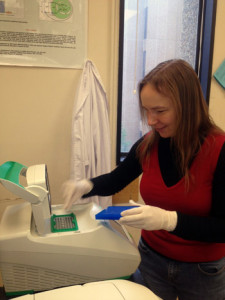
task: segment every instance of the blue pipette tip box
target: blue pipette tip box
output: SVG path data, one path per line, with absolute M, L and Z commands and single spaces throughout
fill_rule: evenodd
M 121 212 L 125 210 L 137 207 L 139 206 L 110 206 L 108 207 L 97 214 L 95 216 L 96 220 L 119 220 L 121 217 Z

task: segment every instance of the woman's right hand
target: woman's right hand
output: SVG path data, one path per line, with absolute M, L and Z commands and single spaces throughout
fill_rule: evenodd
M 62 187 L 62 191 L 64 200 L 64 209 L 69 210 L 73 204 L 77 202 L 83 195 L 88 193 L 92 190 L 93 186 L 93 184 L 90 180 L 84 179 L 79 181 L 69 180 L 64 183 Z

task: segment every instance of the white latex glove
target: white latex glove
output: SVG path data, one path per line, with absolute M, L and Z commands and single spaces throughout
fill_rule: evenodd
M 84 195 L 91 191 L 93 187 L 93 183 L 90 181 L 86 179 L 84 179 L 79 181 L 69 180 L 64 183 L 62 187 L 62 191 L 64 200 L 64 209 L 70 209 L 72 205 Z
M 130 199 L 130 204 L 139 206 L 137 208 L 133 208 L 124 211 L 120 213 L 122 217 L 119 219 L 119 223 L 141 229 L 148 230 L 162 230 L 173 231 L 177 224 L 177 215 L 176 211 L 169 211 L 153 206 L 139 204 Z

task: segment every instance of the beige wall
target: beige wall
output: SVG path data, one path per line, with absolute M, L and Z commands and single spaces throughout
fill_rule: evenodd
M 213 74 L 225 58 L 225 41 L 224 37 L 225 29 L 225 0 L 218 0 L 217 3 L 216 27 L 215 30 L 215 41 L 214 46 L 213 65 L 212 72 Z M 225 90 L 218 84 L 213 77 L 211 82 L 210 105 L 210 112 L 215 122 L 225 131 Z
M 69 176 L 71 124 L 71 116 L 76 88 L 82 70 L 39 68 L 5 67 L 0 65 L 0 86 L 1 96 L 0 101 L 1 105 L 0 114 L 0 164 L 12 159 L 28 166 L 33 164 L 46 163 L 48 167 L 53 203 L 62 203 L 60 188 L 62 184 Z M 119 6 L 119 0 L 89 0 L 88 25 L 88 58 L 93 60 L 99 71 L 106 89 L 110 105 L 110 119 L 112 146 L 112 167 L 115 163 L 116 119 L 118 46 Z M 213 66 L 213 72 L 216 70 L 225 57 L 225 42 L 224 38 L 225 26 L 224 16 L 225 12 L 225 0 L 218 0 Z M 213 78 L 212 80 L 210 102 L 210 111 L 214 120 L 225 130 L 225 92 Z M 135 198 L 138 181 L 131 188 L 127 188 L 125 192 L 116 196 L 115 202 L 128 200 L 130 196 Z M 15 196 L 7 191 L 0 184 L 0 200 L 9 199 L 15 199 Z
M 35 164 L 43 163 L 47 164 L 51 188 L 53 203 L 62 203 L 60 189 L 62 182 L 69 178 L 71 139 L 71 119 L 75 93 L 82 70 L 43 68 L 16 67 L 0 66 L 0 89 L 1 93 L 0 126 L 0 164 L 10 160 L 22 163 L 27 166 Z M 118 24 L 119 1 L 89 0 L 88 17 L 88 58 L 94 62 L 100 73 L 106 90 L 111 107 L 111 103 L 116 101 L 117 71 L 118 33 Z M 110 109 L 111 128 L 112 144 L 115 144 L 116 110 Z M 0 185 L 0 200 L 7 198 L 14 200 L 15 196 L 7 191 Z

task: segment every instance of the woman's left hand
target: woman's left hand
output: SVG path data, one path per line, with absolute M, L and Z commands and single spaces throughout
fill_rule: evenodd
M 151 230 L 162 230 L 173 231 L 177 224 L 177 215 L 176 211 L 170 211 L 162 209 L 158 207 L 146 205 L 139 204 L 130 199 L 130 203 L 133 205 L 137 205 L 137 208 L 127 209 L 129 210 L 124 210 L 121 214 L 121 218 L 119 219 L 119 223 L 141 229 L 153 231 Z

